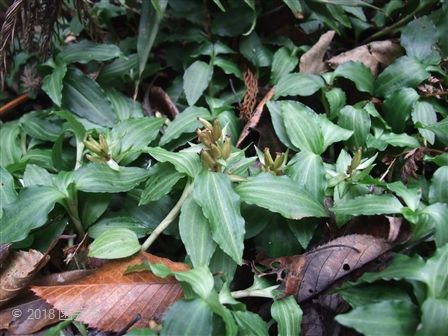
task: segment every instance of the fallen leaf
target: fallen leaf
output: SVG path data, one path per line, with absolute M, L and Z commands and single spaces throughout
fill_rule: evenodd
M 299 68 L 300 72 L 307 73 L 313 73 L 318 74 L 327 70 L 328 70 L 328 66 L 323 60 L 326 52 L 335 34 L 335 31 L 328 31 L 321 36 L 316 44 L 309 50 L 301 56 Z
M 374 75 L 378 73 L 380 65 L 386 66 L 392 63 L 397 58 L 403 54 L 403 50 L 399 44 L 390 40 L 386 40 L 384 41 L 375 41 L 342 53 L 333 57 L 326 62 L 331 68 L 335 69 L 340 65 L 349 61 L 358 61 L 369 67 Z
M 402 218 L 400 217 L 386 216 L 389 222 L 389 232 L 387 240 L 388 242 L 392 242 L 396 241 L 399 235 L 402 223 Z
M 6 304 L 10 300 L 19 294 L 22 290 L 26 289 L 33 279 L 36 273 L 46 264 L 49 259 L 49 256 L 35 250 L 27 251 L 18 251 L 9 256 L 0 272 L 0 307 Z
M 9 254 L 10 244 L 0 244 L 0 270 L 3 269 L 3 262 L 5 261 Z
M 138 265 L 145 261 L 152 263 L 163 263 L 173 271 L 185 271 L 189 269 L 184 263 L 178 263 L 143 252 L 133 257 L 122 260 L 118 260 L 108 263 L 91 275 L 68 285 L 46 286 L 33 286 L 32 289 L 39 297 L 43 298 L 66 316 L 77 315 L 76 320 L 84 323 L 92 327 L 107 331 L 119 331 L 127 327 L 139 314 L 142 318 L 132 326 L 141 327 L 147 326 L 149 320 L 160 321 L 163 314 L 169 306 L 182 296 L 182 288 L 173 277 L 165 278 L 160 278 L 147 271 L 137 272 L 124 275 L 125 270 L 130 266 Z
M 167 93 L 161 88 L 157 86 L 152 86 L 146 90 L 144 100 L 144 104 L 145 110 L 148 109 L 148 115 L 155 115 L 156 110 L 171 120 L 173 120 L 179 113 L 179 112 L 176 106 Z

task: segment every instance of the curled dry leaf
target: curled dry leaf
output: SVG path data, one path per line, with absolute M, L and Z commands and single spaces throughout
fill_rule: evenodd
M 244 82 L 246 87 L 246 91 L 242 102 L 240 108 L 240 117 L 243 121 L 247 122 L 251 119 L 253 110 L 255 106 L 258 92 L 258 80 L 255 74 L 248 68 L 244 73 Z
M 137 272 L 125 275 L 123 274 L 128 267 L 140 264 L 145 260 L 151 263 L 160 263 L 164 264 L 174 271 L 185 271 L 189 268 L 184 263 L 178 263 L 146 253 L 142 252 L 131 258 L 110 262 L 87 277 L 67 285 L 45 286 L 35 286 L 31 288 L 39 297 L 43 298 L 66 316 L 78 315 L 76 320 L 105 331 L 119 331 L 125 328 L 140 314 L 141 318 L 133 327 L 145 327 L 150 320 L 160 321 L 162 315 L 168 307 L 182 296 L 182 288 L 173 277 L 167 278 L 160 278 L 147 271 Z
M 35 250 L 27 251 L 19 251 L 14 253 L 5 261 L 5 265 L 0 271 L 0 307 L 4 305 L 13 298 L 19 294 L 22 290 L 26 289 L 33 279 L 36 273 L 46 264 L 49 259 L 49 256 Z
M 349 61 L 358 61 L 369 67 L 375 76 L 378 72 L 380 65 L 386 66 L 392 63 L 397 58 L 403 54 L 403 50 L 400 45 L 400 44 L 391 40 L 385 40 L 383 41 L 375 41 L 358 47 L 335 56 L 328 60 L 327 63 L 331 68 L 335 69 L 340 65 Z
M 167 93 L 161 88 L 157 86 L 152 86 L 146 90 L 144 101 L 145 112 L 149 115 L 154 116 L 156 111 L 172 120 L 179 114 L 179 112 L 176 106 Z
M 301 56 L 299 66 L 300 72 L 307 73 L 313 73 L 318 74 L 324 72 L 328 70 L 327 64 L 323 61 L 324 57 L 335 34 L 335 31 L 328 31 L 321 36 L 316 44 L 309 50 Z

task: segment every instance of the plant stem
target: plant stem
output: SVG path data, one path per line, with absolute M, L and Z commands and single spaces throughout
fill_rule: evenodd
M 78 200 L 76 192 L 75 193 L 73 199 L 71 199 L 67 200 L 67 211 L 69 215 L 70 219 L 74 226 L 77 232 L 81 237 L 85 235 L 85 232 L 80 219 L 79 217 L 78 204 Z
M 182 206 L 185 201 L 192 191 L 193 187 L 190 180 L 186 184 L 181 196 L 175 205 L 167 215 L 160 223 L 146 240 L 143 244 L 141 248 L 142 251 L 146 251 L 157 238 L 176 218 L 179 213 Z
M 82 161 L 82 156 L 84 148 L 85 147 L 83 142 L 81 141 L 77 141 L 76 152 L 76 161 L 74 170 L 76 170 L 81 167 Z
M 232 297 L 236 299 L 240 298 L 249 297 L 257 297 L 274 298 L 272 292 L 265 291 L 267 290 L 265 289 L 255 290 L 245 289 L 247 290 L 242 290 L 231 292 Z M 271 290 L 273 290 L 279 287 L 278 284 L 277 286 L 273 286 L 272 285 Z

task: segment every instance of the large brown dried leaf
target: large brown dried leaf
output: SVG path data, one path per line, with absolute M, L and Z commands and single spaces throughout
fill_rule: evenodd
M 68 285 L 56 286 L 38 286 L 32 287 L 33 291 L 67 316 L 78 314 L 76 319 L 94 328 L 109 331 L 119 331 L 125 328 L 140 314 L 141 318 L 134 326 L 139 327 L 147 326 L 149 320 L 159 320 L 168 307 L 182 296 L 182 289 L 174 278 L 159 278 L 147 271 L 123 275 L 124 271 L 130 266 L 137 265 L 146 260 L 152 263 L 163 263 L 174 271 L 185 271 L 189 268 L 184 264 L 178 263 L 146 253 L 140 253 L 134 257 L 124 260 L 119 260 L 108 263 L 93 274 L 81 280 Z
M 314 73 L 318 74 L 327 70 L 328 70 L 328 66 L 326 64 L 323 60 L 329 46 L 335 34 L 335 31 L 328 31 L 321 36 L 316 44 L 309 50 L 301 56 L 299 68 L 300 72 L 307 73 Z
M 31 283 L 36 273 L 46 264 L 49 259 L 49 256 L 35 250 L 31 250 L 29 251 L 18 251 L 11 255 L 1 270 L 0 277 L 0 307 L 16 296 Z
M 330 67 L 334 69 L 338 66 L 349 61 L 358 61 L 369 67 L 375 76 L 378 72 L 380 64 L 386 66 L 392 63 L 395 59 L 403 54 L 403 50 L 399 44 L 390 40 L 386 40 L 384 41 L 375 41 L 358 47 L 335 56 L 328 60 L 327 63 Z

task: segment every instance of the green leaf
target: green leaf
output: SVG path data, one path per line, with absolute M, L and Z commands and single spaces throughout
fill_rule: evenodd
M 200 266 L 188 271 L 178 272 L 174 272 L 175 279 L 179 281 L 188 283 L 196 294 L 205 299 L 209 296 L 212 291 L 214 287 L 214 281 L 213 276 L 209 269 L 205 266 Z
M 298 63 L 298 59 L 287 47 L 283 47 L 278 49 L 276 53 L 274 54 L 273 59 L 271 70 L 271 83 L 277 84 L 280 78 L 294 70 Z
M 420 211 L 420 214 L 424 216 L 426 222 L 430 224 L 431 227 L 435 227 L 434 238 L 438 247 L 445 245 L 448 241 L 448 225 L 445 224 L 448 223 L 448 205 L 445 203 L 435 203 L 426 207 Z
M 306 217 L 326 217 L 327 215 L 322 204 L 318 203 L 307 191 L 295 183 L 289 178 L 285 176 L 281 177 L 272 175 L 267 173 L 263 173 L 253 177 L 249 177 L 246 182 L 242 182 L 235 188 L 240 196 L 241 200 L 249 204 L 254 204 L 274 212 L 280 213 L 284 217 L 292 219 L 300 219 Z
M 448 145 L 448 118 L 446 118 L 435 124 L 429 125 L 423 125 L 422 127 L 435 133 L 437 137 L 443 144 Z
M 20 127 L 18 122 L 11 122 L 0 125 L 0 144 L 1 142 L 0 151 L 0 166 L 5 167 L 11 164 L 19 162 L 19 161 L 22 156 L 19 137 L 20 133 Z
M 178 139 L 182 134 L 195 132 L 197 129 L 202 127 L 202 124 L 198 120 L 199 117 L 209 120 L 211 117 L 210 113 L 207 109 L 200 107 L 191 106 L 178 115 L 176 117 L 168 126 L 165 131 L 160 141 L 160 145 L 162 146 L 168 143 L 173 140 Z
M 213 71 L 213 67 L 204 62 L 200 61 L 196 61 L 187 68 L 184 74 L 183 79 L 183 86 L 188 104 L 190 106 L 194 105 L 199 99 L 207 87 L 212 77 Z
M 325 97 L 328 104 L 329 110 L 331 116 L 336 115 L 342 107 L 346 105 L 346 95 L 344 91 L 339 88 L 332 88 L 331 90 L 327 91 L 325 91 Z
M 418 328 L 416 335 L 420 336 L 429 335 L 444 335 L 448 329 L 448 300 L 444 299 L 440 299 L 428 298 L 423 303 L 421 307 L 422 312 L 422 316 L 421 327 Z
M 384 194 L 382 195 L 365 195 L 361 196 L 348 200 L 344 200 L 337 204 L 331 209 L 335 214 L 340 215 L 370 215 L 391 214 L 400 213 L 403 207 L 397 198 L 392 195 Z
M 421 189 L 417 188 L 408 188 L 400 181 L 387 184 L 387 188 L 395 193 L 400 197 L 401 197 L 408 207 L 413 211 L 417 210 L 419 205 L 422 194 Z
M 365 147 L 365 143 L 368 135 L 370 131 L 371 121 L 368 112 L 363 109 L 358 109 L 351 106 L 347 105 L 339 111 L 338 124 L 342 127 L 349 130 L 353 130 L 353 135 L 349 142 L 354 148 Z
M 391 145 L 397 147 L 405 147 L 416 148 L 420 146 L 419 142 L 416 138 L 404 133 L 400 134 L 390 133 L 385 132 L 382 130 L 374 129 L 375 134 L 373 137 L 370 133 L 367 138 L 366 144 L 368 148 L 375 148 L 382 151 L 386 149 L 387 145 Z
M 412 113 L 412 119 L 415 125 L 418 121 L 419 122 L 424 125 L 429 125 L 437 123 L 437 116 L 432 104 L 426 102 L 422 102 L 418 101 L 420 102 L 415 103 Z M 430 144 L 434 144 L 435 136 L 434 132 L 421 128 L 419 128 L 418 131 Z
M 179 335 L 189 335 L 193 336 L 200 335 L 212 335 L 213 323 L 213 313 L 206 302 L 201 299 L 195 299 L 191 301 L 182 300 L 174 303 L 164 315 L 163 320 L 161 334 L 162 336 Z
M 182 206 L 179 222 L 179 233 L 188 255 L 190 258 L 194 267 L 197 267 L 201 265 L 208 265 L 216 248 L 216 244 L 213 240 L 208 221 L 204 215 L 200 206 L 190 196 Z
M 3 209 L 3 215 L 0 219 L 0 244 L 15 242 L 20 241 L 26 238 L 31 230 L 43 226 L 47 221 L 48 215 L 53 209 L 56 202 L 63 199 L 64 195 L 53 187 L 45 186 L 32 186 L 22 190 L 19 195 L 17 201 L 6 205 Z
M 76 189 L 87 192 L 112 193 L 125 192 L 134 188 L 146 179 L 150 173 L 145 169 L 134 167 L 120 167 L 118 171 L 111 169 L 107 164 L 100 164 L 92 163 L 82 167 L 75 171 L 75 177 Z
M 345 78 L 354 82 L 357 89 L 362 92 L 372 93 L 374 80 L 371 70 L 367 66 L 360 62 L 349 61 L 342 64 L 338 66 L 334 72 L 334 78 L 341 77 Z
M 67 71 L 67 67 L 66 63 L 57 62 L 52 72 L 44 77 L 42 83 L 42 88 L 57 106 L 61 106 L 62 100 L 62 96 L 63 80 Z
M 243 37 L 240 42 L 240 51 L 242 55 L 254 65 L 257 67 L 266 67 L 271 65 L 272 55 L 271 51 L 264 45 L 256 33 L 253 32 L 248 36 Z
M 72 114 L 66 111 L 58 111 L 53 113 L 57 114 L 56 115 L 66 120 L 68 125 L 67 127 L 66 125 L 66 130 L 68 130 L 72 132 L 75 136 L 77 141 L 79 142 L 83 141 L 86 131 L 86 130 L 81 122 L 77 120 L 77 118 Z
M 213 0 L 213 1 L 219 8 L 222 12 L 225 12 L 226 11 L 220 0 Z
M 107 209 L 109 205 L 112 195 L 103 193 L 80 193 L 78 197 L 80 218 L 84 228 L 87 228 L 91 225 L 98 220 L 98 219 Z
M 437 169 L 433 176 L 431 181 L 431 185 L 429 191 L 429 200 L 431 203 L 440 202 L 448 203 L 448 166 L 444 166 Z
M 113 126 L 116 121 L 116 116 L 114 113 L 110 104 L 106 98 L 102 90 L 96 82 L 78 70 L 70 69 L 65 76 L 63 90 L 62 105 L 80 117 L 84 118 L 96 124 L 103 126 Z
M 26 167 L 23 178 L 23 187 L 29 187 L 34 185 L 51 186 L 53 185 L 52 175 L 45 169 L 41 167 L 34 164 L 28 164 Z
M 63 131 L 63 126 L 67 127 L 63 124 L 63 120 L 53 115 L 53 112 L 46 110 L 40 110 L 26 113 L 25 115 L 20 118 L 20 125 L 25 132 L 30 136 L 36 139 L 46 141 L 56 141 Z
M 269 335 L 267 325 L 265 321 L 258 315 L 254 313 L 247 311 L 234 311 L 233 315 L 240 329 L 239 331 L 239 335 L 244 336 L 265 336 Z
M 406 124 L 406 122 L 409 118 L 411 114 L 412 108 L 419 98 L 419 94 L 415 90 L 411 88 L 401 88 L 396 91 L 387 97 L 382 106 L 382 109 L 384 118 L 391 127 L 394 132 L 400 133 L 404 131 Z
M 401 301 L 407 301 L 411 302 L 409 295 L 404 288 L 390 284 L 371 284 L 365 285 L 338 289 L 338 293 L 342 295 L 343 299 L 349 303 L 353 308 L 355 308 L 366 305 L 377 303 L 384 301 L 398 300 Z
M 292 144 L 287 134 L 285 126 L 283 122 L 283 119 L 281 111 L 281 101 L 271 101 L 266 104 L 270 113 L 273 126 L 277 136 L 282 143 L 289 148 L 298 151 L 299 149 Z
M 17 193 L 15 189 L 13 176 L 5 169 L 1 166 L 0 167 L 0 209 L 7 205 L 8 204 L 13 202 L 17 200 Z M 0 211 L 0 218 L 1 216 L 1 209 Z
M 285 128 L 289 138 L 293 145 L 302 150 L 311 152 L 316 154 L 320 154 L 323 152 L 324 148 L 323 134 L 318 122 L 317 116 L 314 111 L 302 103 L 290 101 L 282 101 L 280 106 Z
M 169 193 L 173 187 L 184 175 L 175 170 L 174 166 L 168 163 L 157 163 L 150 171 L 150 176 L 146 183 L 140 199 L 139 205 L 146 204 L 150 202 L 158 200 Z
M 240 211 L 240 197 L 235 192 L 227 175 L 207 171 L 203 171 L 194 179 L 194 199 L 200 205 L 205 216 L 209 221 L 211 228 L 213 238 L 218 244 L 224 252 L 228 254 L 236 263 L 241 264 L 244 245 L 243 241 L 245 232 L 244 225 L 244 220 L 241 216 Z
M 448 299 L 448 274 L 446 271 L 446 266 L 448 263 L 448 244 L 446 244 L 438 249 L 437 247 L 435 254 L 430 258 L 426 262 L 426 263 L 421 270 L 421 280 L 427 284 L 428 288 L 428 297 Z
M 111 104 L 113 109 L 119 120 L 123 121 L 132 118 L 140 118 L 144 117 L 143 109 L 140 103 L 131 99 L 131 98 L 127 97 L 115 89 L 113 88 L 105 88 L 104 92 L 107 98 Z
M 237 65 L 232 61 L 226 58 L 218 56 L 214 58 L 213 65 L 217 66 L 223 70 L 225 74 L 229 75 L 233 75 L 239 79 L 243 80 L 243 76 L 241 71 Z
M 298 185 L 306 190 L 317 200 L 323 200 L 323 196 L 326 184 L 325 177 L 325 171 L 322 159 L 320 155 L 315 154 L 303 151 L 294 156 L 294 158 L 290 161 L 286 173 L 290 178 L 298 183 Z
M 309 96 L 313 94 L 323 87 L 324 83 L 323 79 L 319 76 L 311 74 L 297 73 L 292 73 L 290 74 L 286 74 L 280 78 L 277 84 L 274 88 L 274 99 L 284 96 Z
M 149 229 L 147 226 L 143 225 L 141 221 L 133 217 L 125 216 L 119 216 L 115 217 L 107 217 L 103 218 L 89 228 L 88 234 L 91 238 L 95 239 L 106 232 L 117 229 L 126 229 L 134 232 L 139 238 L 144 237 L 148 233 Z M 98 195 L 96 194 L 90 194 L 93 195 Z M 84 222 L 82 223 L 86 226 Z
M 300 335 L 301 327 L 302 315 L 302 311 L 300 307 L 295 300 L 294 296 L 289 296 L 281 300 L 274 300 L 274 301 L 271 307 L 271 314 L 273 318 L 277 323 L 278 327 L 278 335 Z
M 110 44 L 99 44 L 92 42 L 88 40 L 84 40 L 77 43 L 71 44 L 65 47 L 57 56 L 57 58 L 66 63 L 80 63 L 84 64 L 93 61 L 106 61 L 117 57 L 121 55 L 121 51 L 116 45 Z
M 334 143 L 346 140 L 352 136 L 354 132 L 338 126 L 329 121 L 325 115 L 319 115 L 320 122 L 320 126 L 322 130 L 324 142 L 324 148 L 325 150 Z
M 412 56 L 423 62 L 431 56 L 435 51 L 434 47 L 437 41 L 438 35 L 438 30 L 432 21 L 427 15 L 414 20 L 405 26 L 401 31 L 400 43 L 406 49 L 406 53 L 408 56 Z
M 141 77 L 146 66 L 149 56 L 152 47 L 159 30 L 159 26 L 164 14 L 166 7 L 168 3 L 168 0 L 158 0 L 160 10 L 157 14 L 157 10 L 153 7 L 149 1 L 144 1 L 142 4 L 139 26 L 138 36 L 137 43 L 137 51 L 139 63 L 139 77 Z
M 97 81 L 101 84 L 109 84 L 113 81 L 120 80 L 126 75 L 130 75 L 131 71 L 136 71 L 138 64 L 138 54 L 132 54 L 114 60 L 113 62 L 106 64 L 102 67 L 98 76 Z
M 384 301 L 382 302 L 358 307 L 346 314 L 336 316 L 336 321 L 345 326 L 351 327 L 363 334 L 367 336 L 382 335 L 388 335 L 407 336 L 415 333 L 416 328 L 419 322 L 418 315 L 418 308 L 413 304 L 406 301 Z
M 184 151 L 178 152 L 171 152 L 164 149 L 160 147 L 153 147 L 155 148 L 150 148 L 146 151 L 159 162 L 168 162 L 173 164 L 177 171 L 181 173 L 184 173 L 191 177 L 195 177 L 202 169 L 202 164 L 199 157 L 197 153 Z
M 387 67 L 377 78 L 375 82 L 375 95 L 383 97 L 388 96 L 398 89 L 405 87 L 415 87 L 430 76 L 429 74 L 425 69 L 423 65 L 414 58 L 408 56 L 404 56 L 399 58 L 392 64 Z
M 89 256 L 92 257 L 106 259 L 116 259 L 130 256 L 139 251 L 141 247 L 136 234 L 132 231 L 128 229 L 117 229 L 119 228 L 106 231 L 97 238 L 94 241 L 89 247 Z

